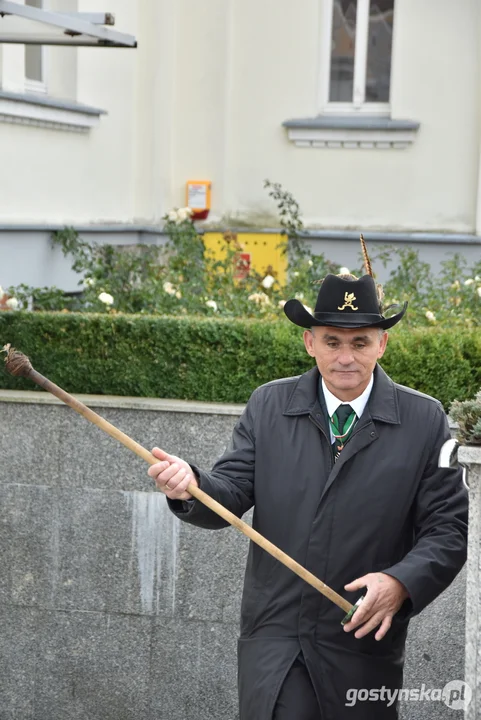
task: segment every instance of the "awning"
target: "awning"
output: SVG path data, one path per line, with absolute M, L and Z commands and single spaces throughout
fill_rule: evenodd
M 110 28 L 115 24 L 115 17 L 110 13 L 83 13 L 79 12 L 65 13 L 19 4 L 10 0 L 0 0 L 0 43 L 9 43 L 31 45 L 63 45 L 99 47 L 137 48 L 137 42 L 134 36 L 118 32 Z

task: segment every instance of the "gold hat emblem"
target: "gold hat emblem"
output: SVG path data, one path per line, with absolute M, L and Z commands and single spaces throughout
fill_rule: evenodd
M 346 292 L 344 298 L 344 304 L 342 307 L 338 307 L 338 310 L 342 311 L 343 310 L 347 308 L 349 308 L 353 310 L 354 311 L 358 310 L 358 307 L 353 307 L 353 303 L 356 299 L 356 295 L 355 297 L 354 293 L 350 293 Z

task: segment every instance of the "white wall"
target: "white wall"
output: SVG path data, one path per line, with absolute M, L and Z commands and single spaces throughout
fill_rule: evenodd
M 116 14 L 116 29 L 138 36 L 137 50 L 49 48 L 49 88 L 55 96 L 68 98 L 108 110 L 98 126 L 83 134 L 0 123 L 0 223 L 157 223 L 171 206 L 183 205 L 186 180 L 207 178 L 213 181 L 213 217 L 242 212 L 246 215 L 275 210 L 262 186 L 266 177 L 280 182 L 298 198 L 307 224 L 342 228 L 428 230 L 471 232 L 476 228 L 480 124 L 479 60 L 476 48 L 480 29 L 476 0 L 396 0 L 392 87 L 392 117 L 418 121 L 421 127 L 412 147 L 404 150 L 365 150 L 298 148 L 289 141 L 282 122 L 292 117 L 313 117 L 318 111 L 321 45 L 323 38 L 323 0 L 202 0 L 109 0 L 101 7 Z M 4 46 L 0 60 L 2 80 L 6 61 L 15 80 L 16 48 Z M 99 11 L 97 0 L 78 0 L 79 10 Z M 76 0 L 55 0 L 55 8 L 72 9 Z
M 178 33 L 177 87 L 190 87 L 190 92 L 178 96 L 174 193 L 191 174 L 210 176 L 214 184 L 214 212 L 247 211 L 270 207 L 261 186 L 265 176 L 281 182 L 297 197 L 308 221 L 328 227 L 347 227 L 473 231 L 475 221 L 479 126 L 476 39 L 476 0 L 397 0 L 396 6 L 392 96 L 393 118 L 417 120 L 422 125 L 412 148 L 402 150 L 299 149 L 289 142 L 281 125 L 287 118 L 315 116 L 317 109 L 322 0 L 266 0 L 260 4 L 257 0 L 209 0 L 197 5 L 181 0 L 179 6 L 190 7 L 195 21 Z M 226 92 L 225 74 L 230 78 Z
M 27 126 L 0 123 L 0 145 L 1 149 L 0 180 L 2 199 L 0 206 L 0 222 L 21 223 L 93 223 L 105 221 L 130 222 L 135 215 L 134 179 L 135 175 L 134 152 L 135 105 L 134 101 L 137 59 L 135 50 L 84 48 L 48 48 L 47 53 L 48 74 L 47 83 L 55 97 L 74 99 L 81 103 L 108 110 L 98 126 L 85 134 Z M 137 11 L 128 0 L 109 0 L 108 5 L 116 14 L 117 29 L 135 34 Z M 79 10 L 98 10 L 97 2 L 81 2 Z M 63 7 L 68 10 L 72 4 L 64 3 Z M 10 46 L 22 50 L 24 46 Z

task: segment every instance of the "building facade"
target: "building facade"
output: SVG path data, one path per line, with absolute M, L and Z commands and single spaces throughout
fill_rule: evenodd
M 48 242 L 50 230 L 70 225 L 103 242 L 161 242 L 162 216 L 174 206 L 184 206 L 186 182 L 194 179 L 212 182 L 212 205 L 209 220 L 222 224 L 249 223 L 265 228 L 273 225 L 277 211 L 262 185 L 266 178 L 280 183 L 296 197 L 315 241 L 343 264 L 359 229 L 374 241 L 418 244 L 424 254 L 438 261 L 454 248 L 478 260 L 481 254 L 480 110 L 481 88 L 481 8 L 476 0 L 305 0 L 205 0 L 109 0 L 107 10 L 115 14 L 115 29 L 136 35 L 137 49 L 40 46 L 4 43 L 0 45 L 0 284 L 58 285 L 72 291 L 78 282 L 65 259 Z M 99 11 L 95 0 L 27 0 L 25 4 L 64 13 Z

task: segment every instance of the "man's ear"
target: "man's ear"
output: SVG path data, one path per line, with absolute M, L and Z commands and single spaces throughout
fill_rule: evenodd
M 381 338 L 380 343 L 378 355 L 378 359 L 380 359 L 384 354 L 388 341 L 388 333 L 386 332 L 385 331 Z
M 303 338 L 306 350 L 309 355 L 313 357 L 315 356 L 313 345 L 314 338 L 313 334 L 311 330 L 305 330 L 303 334 Z

